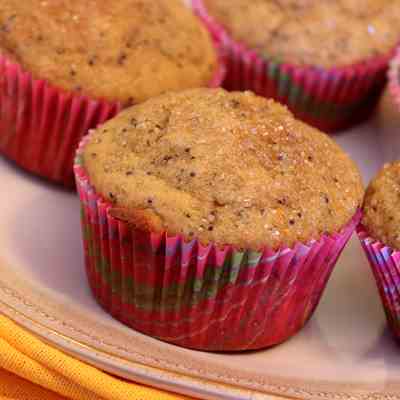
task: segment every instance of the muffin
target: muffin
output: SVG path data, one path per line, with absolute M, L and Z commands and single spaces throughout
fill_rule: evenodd
M 393 50 L 400 39 L 400 3 L 395 0 L 321 0 L 258 0 L 250 2 L 243 0 L 192 0 L 194 10 L 205 22 L 212 33 L 224 47 L 228 57 L 228 73 L 226 85 L 229 89 L 250 89 L 261 95 L 274 98 L 285 104 L 300 118 L 318 127 L 328 130 L 335 130 L 345 128 L 367 116 L 376 102 L 377 96 L 384 84 L 386 67 Z
M 87 272 L 93 292 L 100 304 L 116 318 L 139 331 L 178 345 L 205 350 L 228 351 L 263 348 L 282 342 L 298 331 L 310 317 L 318 302 L 335 262 L 358 222 L 363 190 L 358 170 L 345 153 L 327 136 L 297 120 L 284 106 L 248 92 L 242 93 L 203 88 L 162 95 L 128 109 L 90 134 L 82 143 L 76 159 L 75 172 L 81 201 Z
M 364 214 L 361 224 L 358 229 L 359 236 L 375 277 L 389 325 L 396 337 L 400 338 L 400 240 L 400 210 L 399 206 L 400 186 L 400 162 L 398 161 L 385 165 L 384 167 L 370 184 L 366 192 L 363 208 Z
M 153 3 L 137 0 L 122 0 L 110 6 L 101 0 L 27 1 L 11 0 L 0 4 L 0 67 L 2 76 L 0 90 L 0 151 L 25 169 L 52 180 L 69 185 L 73 183 L 72 163 L 76 147 L 85 132 L 115 115 L 120 108 L 142 101 L 166 91 L 205 86 L 217 86 L 221 80 L 221 73 L 214 45 L 208 33 L 201 24 L 179 0 L 161 0 Z

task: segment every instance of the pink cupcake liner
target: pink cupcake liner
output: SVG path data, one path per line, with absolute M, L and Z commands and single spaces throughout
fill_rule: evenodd
M 120 102 L 111 102 L 64 91 L 53 86 L 46 81 L 35 79 L 19 65 L 12 62 L 4 56 L 0 56 L 0 153 L 12 160 L 21 167 L 30 172 L 68 187 L 73 187 L 74 183 L 73 166 L 73 161 L 78 144 L 82 137 L 91 129 L 113 117 L 121 110 L 122 106 Z M 211 87 L 219 87 L 225 75 L 224 59 L 221 57 L 216 71 L 209 85 Z
M 400 159 L 400 137 L 399 133 L 400 119 L 400 48 L 397 48 L 395 57 L 391 60 L 387 76 L 388 76 L 388 84 L 380 103 L 376 121 L 379 132 L 381 148 L 385 163 L 386 162 L 396 161 Z
M 196 239 L 187 242 L 181 235 L 172 236 L 167 233 L 145 232 L 131 228 L 127 223 L 112 216 L 109 211 L 112 206 L 97 193 L 90 183 L 82 163 L 82 150 L 88 138 L 83 138 L 77 153 L 74 169 L 82 210 L 82 226 L 87 277 L 94 296 L 102 307 L 114 317 L 132 328 L 156 338 L 184 347 L 214 351 L 234 351 L 264 348 L 284 341 L 300 330 L 309 319 L 318 304 L 333 267 L 360 219 L 360 212 L 338 233 L 321 237 L 306 244 L 298 243 L 291 248 L 283 247 L 277 250 L 265 248 L 261 251 L 245 250 L 241 251 L 232 246 L 203 245 Z
M 386 79 L 386 71 L 392 52 L 386 55 L 372 58 L 349 66 L 326 69 L 310 66 L 298 66 L 267 59 L 256 52 L 248 48 L 242 43 L 236 42 L 228 33 L 207 11 L 202 0 L 192 0 L 192 5 L 195 12 L 203 21 L 213 36 L 220 44 L 226 58 L 227 68 L 227 76 L 223 86 L 230 90 L 251 90 L 262 96 L 273 98 L 286 105 L 297 117 L 314 126 L 326 131 L 333 131 L 346 128 L 368 117 L 375 106 Z
M 377 284 L 384 310 L 386 314 L 389 327 L 395 336 L 400 340 L 400 252 L 395 250 L 370 236 L 362 225 L 356 229 L 362 245 L 366 254 Z
M 72 167 L 75 150 L 82 136 L 90 129 L 112 117 L 122 108 L 118 102 L 108 102 L 101 100 L 93 100 L 85 96 L 65 92 L 54 87 L 44 80 L 34 79 L 31 74 L 23 70 L 20 65 L 10 62 L 5 56 L 0 56 L 0 152 L 28 171 L 51 180 L 70 186 L 74 183 Z
M 400 112 L 400 47 L 396 49 L 395 55 L 390 62 L 388 72 L 388 86 L 389 92 L 398 107 Z

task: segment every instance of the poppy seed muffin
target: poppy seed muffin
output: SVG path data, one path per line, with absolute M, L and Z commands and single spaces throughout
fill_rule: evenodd
M 141 229 L 158 232 L 166 230 L 171 234 L 182 233 L 186 238 L 198 237 L 202 243 L 232 244 L 240 248 L 259 248 L 266 245 L 274 249 L 284 244 L 291 246 L 298 241 L 306 242 L 325 233 L 331 234 L 338 231 L 351 220 L 361 203 L 363 190 L 359 172 L 347 155 L 327 136 L 299 121 L 283 106 L 250 93 L 229 93 L 221 89 L 196 89 L 163 95 L 126 110 L 91 134 L 90 138 L 84 149 L 83 162 L 88 175 L 97 192 L 113 203 L 112 214 Z
M 372 180 L 367 189 L 364 201 L 363 209 L 364 211 L 363 224 L 369 235 L 375 239 L 397 250 L 400 250 L 400 210 L 399 206 L 400 186 L 400 162 L 395 162 L 390 164 L 386 164 L 376 177 Z
M 55 1 L 9 0 L 0 3 L 0 53 L 18 63 L 36 79 L 44 79 L 56 86 L 69 91 L 79 92 L 92 97 L 119 101 L 125 104 L 142 101 L 165 91 L 204 86 L 210 82 L 216 69 L 216 55 L 208 33 L 180 0 L 160 0 L 155 2 L 139 0 L 122 0 L 111 4 L 98 0 L 59 0 Z
M 237 40 L 256 50 L 265 57 L 298 65 L 312 65 L 326 68 L 349 65 L 380 55 L 386 54 L 394 48 L 400 39 L 400 3 L 396 0 L 289 0 L 255 0 L 250 2 L 246 0 L 204 0 L 204 4 L 209 14 L 213 17 Z

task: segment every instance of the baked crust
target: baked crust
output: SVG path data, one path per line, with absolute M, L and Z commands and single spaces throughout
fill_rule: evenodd
M 381 55 L 386 55 L 396 46 L 400 39 L 400 2 L 395 0 L 236 0 L 203 0 L 208 12 L 227 29 L 236 40 L 243 42 L 266 57 L 299 65 L 321 66 L 326 68 L 349 65 Z
M 196 89 L 163 95 L 126 110 L 94 132 L 84 150 L 84 164 L 90 179 L 97 191 L 114 204 L 115 208 L 124 210 L 118 216 L 140 228 L 183 235 L 188 239 L 196 237 L 204 243 L 231 244 L 241 248 L 259 248 L 267 245 L 274 248 L 319 238 L 322 234 L 338 232 L 351 219 L 361 204 L 364 192 L 359 172 L 354 163 L 328 136 L 296 119 L 283 105 L 249 93 L 229 93 L 221 89 Z
M 201 24 L 179 0 L 122 0 L 111 2 L 100 0 L 8 0 L 0 2 L 0 53 L 19 63 L 36 78 L 44 79 L 65 90 L 79 92 L 93 97 L 120 101 L 126 104 L 139 102 L 169 90 L 177 90 L 195 87 L 207 86 L 216 70 L 216 55 L 209 35 Z
M 363 209 L 364 211 L 363 223 L 369 234 L 375 239 L 397 250 L 400 250 L 400 161 L 385 165 L 385 166 L 371 182 L 368 187 L 366 192 Z

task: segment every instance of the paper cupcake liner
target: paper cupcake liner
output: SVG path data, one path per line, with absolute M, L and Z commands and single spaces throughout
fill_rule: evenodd
M 236 42 L 214 18 L 208 14 L 202 0 L 192 0 L 192 5 L 195 12 L 203 21 L 213 36 L 220 44 L 225 54 L 227 65 L 227 76 L 223 86 L 230 90 L 251 90 L 262 96 L 273 98 L 286 105 L 296 116 L 304 121 L 325 131 L 332 131 L 346 128 L 368 117 L 375 106 L 386 79 L 387 64 L 393 53 L 367 60 L 363 62 L 344 67 L 326 69 L 310 66 L 298 66 L 267 59 L 248 48 L 244 44 Z
M 400 121 L 400 48 L 398 48 L 395 57 L 391 60 L 388 72 L 388 85 L 381 99 L 377 115 L 376 122 L 379 129 L 380 143 L 382 148 L 382 152 L 385 162 L 391 162 L 400 159 L 400 137 L 399 133 Z
M 283 247 L 276 251 L 266 248 L 262 251 L 240 251 L 231 246 L 203 245 L 196 239 L 187 242 L 181 235 L 171 236 L 166 233 L 146 232 L 135 230 L 126 223 L 110 215 L 109 210 L 112 205 L 103 199 L 91 185 L 82 164 L 82 149 L 88 139 L 84 138 L 78 151 L 74 168 L 82 210 L 82 224 L 86 269 L 89 282 L 94 296 L 107 312 L 130 327 L 156 338 L 185 347 L 213 351 L 234 351 L 264 348 L 284 341 L 301 329 L 311 316 L 318 303 L 336 261 L 360 219 L 359 212 L 340 233 L 323 236 L 306 244 L 298 243 L 291 248 Z
M 90 129 L 114 116 L 121 109 L 121 104 L 89 99 L 88 97 L 62 91 L 52 86 L 45 81 L 34 79 L 30 73 L 24 71 L 20 65 L 10 62 L 5 56 L 0 56 L 0 152 L 28 171 L 51 180 L 59 182 L 67 186 L 72 186 L 74 182 L 72 167 L 76 148 L 83 135 Z
M 30 172 L 68 187 L 73 187 L 74 183 L 73 166 L 73 161 L 78 144 L 82 137 L 91 129 L 113 117 L 122 107 L 120 103 L 92 99 L 86 96 L 64 91 L 53 86 L 44 80 L 34 79 L 31 74 L 23 70 L 21 66 L 9 61 L 5 56 L 0 56 L 0 153 L 12 160 L 21 167 Z M 225 65 L 220 57 L 218 68 L 210 83 L 209 87 L 219 87 L 225 75 Z
M 397 49 L 393 58 L 390 62 L 388 72 L 388 88 L 393 100 L 396 104 L 400 112 L 400 47 Z
M 362 225 L 356 229 L 362 245 L 366 254 L 376 281 L 389 326 L 395 336 L 400 340 L 400 252 L 395 250 L 370 236 Z

